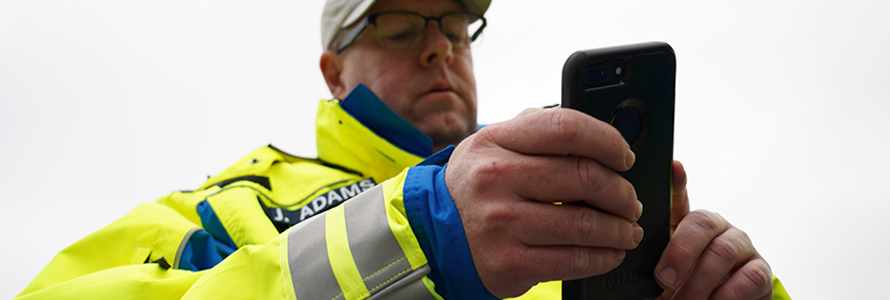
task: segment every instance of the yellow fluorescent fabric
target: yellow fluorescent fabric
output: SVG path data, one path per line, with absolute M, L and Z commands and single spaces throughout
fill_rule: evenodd
M 318 142 L 327 146 L 318 154 L 327 161 L 295 157 L 270 146 L 255 150 L 224 171 L 212 177 L 194 192 L 175 192 L 154 202 L 141 205 L 119 220 L 73 244 L 59 253 L 33 281 L 21 292 L 20 296 L 33 294 L 32 298 L 116 298 L 127 299 L 128 295 L 116 295 L 115 291 L 129 291 L 145 284 L 140 266 L 147 261 L 152 262 L 164 257 L 171 266 L 178 266 L 177 254 L 187 235 L 193 229 L 201 229 L 201 220 L 196 211 L 197 204 L 207 199 L 228 234 L 238 246 L 261 244 L 281 239 L 260 204 L 272 207 L 299 209 L 298 203 L 306 203 L 343 185 L 377 176 L 376 182 L 382 182 L 408 166 L 413 165 L 423 159 L 397 149 L 366 128 L 339 107 L 338 101 L 324 101 L 323 114 L 318 116 L 318 124 L 338 124 L 342 121 L 351 127 L 335 128 L 326 135 L 317 138 L 329 140 Z M 272 298 L 295 298 L 286 256 L 282 257 L 277 253 L 270 253 L 279 269 L 275 275 L 278 284 L 285 281 L 290 290 Z M 221 275 L 213 275 L 212 279 L 204 280 L 201 286 L 210 286 L 213 281 L 222 286 L 258 293 L 251 285 L 256 282 L 249 280 L 237 284 Z M 169 269 L 167 274 L 188 274 L 187 278 L 165 286 L 182 289 L 172 294 L 182 294 L 205 272 L 191 273 Z M 253 182 L 238 181 L 219 187 L 218 183 L 244 176 L 258 176 L 268 178 L 271 190 Z M 384 159 L 378 162 L 366 162 L 367 155 L 382 155 L 378 151 L 395 160 Z M 240 268 L 230 268 L 221 274 L 241 279 Z M 94 295 L 87 287 L 100 287 L 101 297 L 79 296 Z M 161 269 L 157 264 L 144 264 L 150 268 Z M 105 288 L 103 284 L 120 287 L 116 289 Z M 119 267 L 136 264 L 136 269 Z M 163 290 L 155 287 L 155 294 L 161 294 Z M 90 279 L 102 280 L 93 284 Z M 244 274 L 257 274 L 255 270 Z M 125 276 L 128 271 L 134 276 Z M 245 256 L 232 254 L 236 258 Z M 276 247 L 277 251 L 287 251 Z M 344 261 L 340 256 L 336 261 Z M 409 226 L 403 228 L 410 232 Z
M 368 170 L 363 175 L 372 177 L 379 183 L 398 174 L 405 168 L 421 162 L 424 158 L 402 150 L 379 136 L 371 130 L 354 118 L 339 105 L 340 100 L 333 100 L 321 100 L 319 104 L 317 126 L 317 152 L 320 159 L 326 161 L 339 161 L 343 167 L 356 170 Z M 357 141 L 353 144 L 343 141 Z
M 193 223 L 200 225 L 201 221 L 195 208 L 199 202 L 203 201 L 206 196 L 215 192 L 219 189 L 215 187 L 211 189 L 193 192 L 174 192 L 156 201 L 156 203 L 169 207 L 188 220 Z
M 426 257 L 423 253 L 418 241 L 413 232 L 407 219 L 407 215 L 404 208 L 403 195 L 404 180 L 407 175 L 407 170 L 390 180 L 382 184 L 384 192 L 384 198 L 387 202 L 386 209 L 387 218 L 392 232 L 413 269 L 417 269 L 428 263 Z
M 21 294 L 15 299 L 69 299 L 73 298 L 82 299 L 179 299 L 203 273 L 177 270 L 164 270 L 156 264 L 142 264 L 116 267 L 95 272 L 49 286 L 27 294 Z M 130 284 L 120 284 L 126 281 Z
M 258 201 L 244 201 L 240 199 L 257 199 L 257 190 L 252 183 L 236 183 L 226 187 L 224 192 L 207 197 L 208 201 L 232 240 L 238 246 L 263 244 L 273 239 L 279 234 L 262 209 Z
M 289 267 L 288 254 L 288 235 L 286 231 L 275 239 L 278 240 L 279 246 L 278 262 L 279 264 L 281 277 L 280 279 L 285 296 L 284 300 L 297 300 L 294 290 L 293 284 L 291 282 L 291 272 Z
M 785 289 L 782 284 L 776 276 L 774 274 L 773 279 L 773 299 L 776 300 L 791 300 L 790 296 Z
M 423 276 L 422 280 L 424 284 L 427 288 L 432 296 L 434 296 L 436 300 L 444 300 L 442 297 L 435 292 L 435 284 L 432 280 L 427 277 L 429 276 Z
M 561 289 L 561 281 L 552 281 L 546 282 L 539 283 L 531 288 L 531 289 L 524 294 L 518 297 L 509 299 L 524 300 L 536 300 L 547 299 L 556 300 L 561 299 L 562 292 Z
M 385 141 L 341 109 L 338 100 L 320 102 L 318 119 L 318 155 L 323 160 L 294 157 L 270 146 L 255 150 L 221 173 L 212 177 L 195 192 L 175 192 L 155 202 L 140 205 L 122 218 L 62 250 L 16 299 L 272 299 L 309 300 L 314 298 L 328 300 L 345 290 L 337 300 L 370 297 L 385 299 L 443 299 L 435 293 L 435 285 L 428 277 L 430 267 L 408 222 L 403 201 L 404 169 L 420 162 L 422 158 L 410 154 Z M 345 212 L 342 205 L 324 217 L 319 211 L 313 213 L 321 226 L 311 227 L 302 222 L 279 236 L 260 203 L 271 208 L 299 209 L 302 204 L 309 206 L 315 198 L 353 182 L 364 181 L 382 182 L 383 198 L 375 197 L 375 204 L 383 204 L 386 217 L 384 228 L 388 226 L 396 242 L 386 244 L 403 252 L 406 258 L 395 262 L 353 261 L 363 255 L 368 256 L 367 249 L 379 250 L 384 231 L 372 230 L 380 235 L 357 234 L 351 238 L 346 235 L 354 216 Z M 226 231 L 241 248 L 212 269 L 196 272 L 161 268 L 155 261 L 163 257 L 174 267 L 179 264 L 178 251 L 192 230 L 203 230 L 195 205 L 208 200 Z M 561 294 L 558 282 L 538 284 L 519 299 L 559 299 Z M 256 182 L 236 181 L 225 184 L 219 183 L 244 176 L 268 177 L 270 189 Z M 778 279 L 774 279 L 775 300 L 790 299 Z M 309 251 L 287 252 L 298 244 Z M 288 253 L 298 253 L 301 260 L 289 259 Z M 321 288 L 317 282 L 307 278 L 330 284 L 330 288 Z M 303 288 L 295 290 L 298 281 Z
M 140 264 L 145 262 L 146 258 L 148 258 L 152 251 L 151 245 L 134 245 L 133 255 L 129 264 L 132 265 Z
M 325 225 L 325 239 L 327 244 L 328 256 L 333 272 L 342 291 L 345 299 L 362 299 L 367 298 L 370 294 L 362 279 L 359 271 L 355 263 L 349 244 L 347 233 L 344 206 L 341 205 L 331 210 L 326 214 Z
M 183 297 L 183 299 L 294 299 L 292 292 L 288 298 L 288 289 L 290 285 L 289 278 L 282 278 L 282 268 L 279 257 L 281 244 L 281 239 L 277 238 L 264 245 L 253 245 L 242 247 L 219 264 L 205 273 Z
M 111 268 L 133 264 L 142 264 L 147 261 L 153 262 L 163 257 L 172 265 L 176 262 L 179 245 L 188 232 L 198 226 L 185 219 L 168 207 L 154 203 L 146 203 L 138 206 L 131 212 L 102 229 L 84 238 L 61 251 L 19 295 L 24 295 L 34 291 L 89 274 Z M 155 263 L 154 267 L 159 268 Z

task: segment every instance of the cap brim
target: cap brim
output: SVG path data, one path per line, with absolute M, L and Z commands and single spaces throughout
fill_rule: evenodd
M 342 23 L 342 28 L 346 28 L 350 26 L 355 23 L 358 19 L 362 17 L 366 11 L 370 9 L 370 8 L 377 0 L 364 0 L 356 6 L 350 14 L 346 17 Z

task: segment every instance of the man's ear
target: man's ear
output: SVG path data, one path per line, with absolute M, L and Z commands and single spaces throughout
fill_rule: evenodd
M 320 59 L 320 67 L 326 82 L 332 94 L 335 98 L 342 99 L 346 97 L 346 88 L 344 83 L 340 77 L 343 71 L 343 57 L 332 50 L 328 49 L 323 52 Z

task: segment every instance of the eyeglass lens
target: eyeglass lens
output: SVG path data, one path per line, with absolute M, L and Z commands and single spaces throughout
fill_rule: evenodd
M 377 16 L 375 27 L 378 40 L 382 45 L 389 48 L 404 49 L 411 48 L 419 44 L 423 39 L 425 35 L 425 19 L 418 15 L 407 13 L 385 13 Z M 473 15 L 465 14 L 449 14 L 442 17 L 439 27 L 441 31 L 452 43 L 454 48 L 466 48 L 470 46 L 472 34 L 476 32 L 482 25 L 482 21 Z

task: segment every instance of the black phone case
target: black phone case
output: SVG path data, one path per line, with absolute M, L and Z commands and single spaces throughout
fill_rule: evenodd
M 629 171 L 619 173 L 634 185 L 639 199 L 644 205 L 643 213 L 638 222 L 644 229 L 644 238 L 636 249 L 628 251 L 625 259 L 617 268 L 603 275 L 563 282 L 562 299 L 634 300 L 654 299 L 663 292 L 654 279 L 654 268 L 670 238 L 670 210 L 676 62 L 673 50 L 668 44 L 660 42 L 647 43 L 581 51 L 571 54 L 563 67 L 562 106 L 577 109 L 616 126 L 630 144 L 638 159 Z M 600 68 L 613 71 L 598 78 Z M 623 69 L 617 76 L 614 71 L 617 65 Z M 631 140 L 635 131 L 638 135 Z

